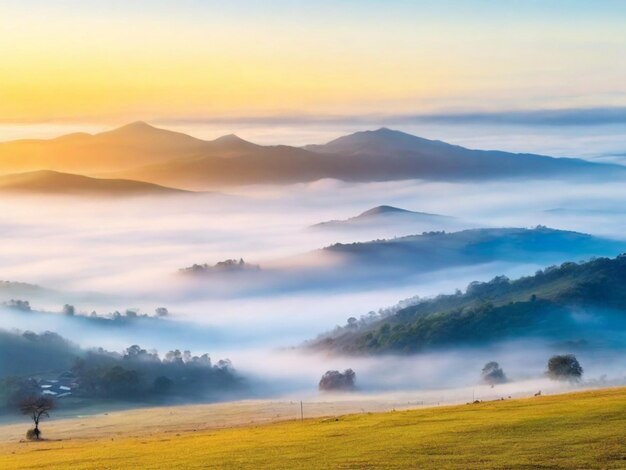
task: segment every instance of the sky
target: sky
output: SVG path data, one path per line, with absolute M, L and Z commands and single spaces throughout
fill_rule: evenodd
M 82 1 L 3 0 L 0 4 L 0 120 L 4 126 L 66 124 L 78 127 L 119 124 L 137 119 L 191 123 L 218 120 L 296 118 L 312 120 L 341 116 L 356 119 L 373 115 L 398 116 L 435 113 L 473 113 L 616 107 L 626 106 L 626 31 L 626 3 L 619 1 L 437 1 L 287 1 L 136 0 Z

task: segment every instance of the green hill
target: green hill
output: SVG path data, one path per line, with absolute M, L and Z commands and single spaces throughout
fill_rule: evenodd
M 621 332 L 626 325 L 626 256 L 622 255 L 614 259 L 601 258 L 580 264 L 569 262 L 557 267 L 549 267 L 531 276 L 512 281 L 502 276 L 485 283 L 474 282 L 469 285 L 466 292 L 439 296 L 402 309 L 390 316 L 352 322 L 348 325 L 311 343 L 311 347 L 349 353 L 378 353 L 391 352 L 410 353 L 444 346 L 482 344 L 504 340 L 533 337 L 566 340 L 602 342 L 606 345 L 621 345 L 624 341 Z

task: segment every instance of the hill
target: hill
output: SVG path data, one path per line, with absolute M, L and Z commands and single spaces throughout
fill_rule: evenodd
M 521 264 L 539 266 L 595 256 L 613 256 L 626 251 L 626 243 L 579 233 L 539 227 L 533 229 L 509 228 L 471 229 L 457 232 L 429 232 L 419 235 L 354 243 L 339 243 L 307 253 L 264 262 L 263 269 L 228 270 L 205 269 L 200 263 L 196 268 L 183 270 L 187 284 L 190 288 L 221 295 L 261 295 L 300 291 L 342 291 L 354 289 L 408 285 L 430 281 L 433 276 L 445 277 L 447 268 L 466 268 L 495 273 L 504 266 Z
M 0 193 L 10 193 L 55 194 L 62 195 L 77 194 L 97 196 L 118 196 L 184 194 L 190 192 L 144 182 L 119 179 L 109 179 L 95 178 L 79 175 L 46 170 L 0 176 Z
M 0 302 L 9 299 L 9 298 L 36 297 L 48 294 L 49 295 L 55 293 L 51 290 L 37 285 L 21 282 L 0 280 Z
M 357 216 L 342 220 L 333 220 L 319 223 L 310 227 L 320 229 L 347 229 L 370 228 L 384 224 L 420 224 L 437 225 L 441 228 L 454 219 L 452 217 L 422 212 L 416 212 L 391 206 L 381 205 L 365 211 Z
M 282 468 L 305 468 L 309 469 L 350 468 L 386 469 L 399 468 L 485 470 L 494 469 L 569 468 L 602 469 L 623 468 L 624 458 L 622 431 L 626 423 L 626 389 L 617 388 L 560 395 L 381 413 L 367 413 L 264 424 L 254 414 L 242 413 L 243 426 L 218 429 L 223 421 L 211 421 L 211 414 L 202 423 L 194 419 L 201 409 L 196 406 L 143 411 L 141 415 L 117 413 L 115 418 L 90 420 L 84 417 L 70 422 L 44 422 L 42 428 L 47 441 L 26 443 L 5 440 L 0 446 L 0 467 L 15 469 L 50 468 L 60 469 L 125 468 L 159 469 L 164 468 L 202 469 L 207 468 L 267 469 Z M 190 418 L 187 426 L 171 424 L 171 420 L 182 414 Z M 4 428 L 14 432 L 25 431 L 25 424 Z M 135 429 L 131 434 L 117 431 L 130 425 Z M 58 430 L 72 428 L 77 436 Z M 96 422 L 101 426 L 94 437 Z
M 11 361 L 0 361 L 0 416 L 13 411 L 22 398 L 38 394 L 50 384 L 56 383 L 61 373 L 72 378 L 71 394 L 61 396 L 58 391 L 50 396 L 61 399 L 65 408 L 88 405 L 106 407 L 120 402 L 133 403 L 137 406 L 170 402 L 205 402 L 241 395 L 246 389 L 242 378 L 237 374 L 229 361 L 218 361 L 214 365 L 207 353 L 194 357 L 187 351 L 173 350 L 164 354 L 162 359 L 155 350 L 146 351 L 136 344 L 127 348 L 121 353 L 107 351 L 101 348 L 82 349 L 55 333 L 48 331 L 38 334 L 28 331 L 21 333 L 15 331 L 9 332 L 0 329 L 0 353 L 3 358 L 12 357 Z M 78 403 L 71 400 L 80 399 Z
M 367 210 L 354 218 L 365 218 L 374 217 L 382 215 L 392 215 L 390 214 L 403 215 L 415 214 L 422 215 L 428 215 L 430 216 L 435 214 L 421 213 L 386 205 L 381 205 L 368 210 Z
M 347 353 L 409 353 L 448 346 L 481 345 L 512 339 L 533 338 L 576 342 L 581 345 L 625 346 L 621 333 L 626 322 L 626 294 L 623 289 L 626 278 L 626 254 L 613 259 L 601 258 L 580 264 L 571 262 L 539 271 L 533 276 L 525 277 L 512 281 L 502 275 L 484 283 L 475 282 L 470 284 L 465 293 L 458 292 L 452 295 L 443 295 L 404 308 L 391 315 L 352 323 L 311 343 L 311 347 Z
M 180 133 L 157 128 L 142 122 L 136 122 L 110 131 L 94 134 L 78 133 L 47 140 L 23 140 L 0 143 L 0 174 L 46 170 L 138 180 L 179 187 L 204 189 L 208 187 L 249 184 L 286 184 L 332 178 L 350 181 L 380 181 L 417 178 L 435 180 L 480 180 L 492 178 L 522 178 L 591 177 L 614 178 L 626 175 L 626 166 L 598 163 L 581 160 L 491 151 L 472 150 L 438 141 L 433 141 L 388 129 L 360 132 L 340 138 L 326 144 L 300 148 L 284 145 L 260 146 L 230 134 L 208 142 Z
M 614 256 L 622 252 L 626 247 L 623 243 L 576 232 L 558 230 L 540 226 L 533 229 L 519 228 L 495 228 L 471 229 L 455 232 L 429 232 L 417 235 L 358 243 L 344 244 L 338 243 L 325 248 L 323 252 L 340 257 L 344 265 L 361 266 L 368 265 L 377 269 L 391 268 L 408 270 L 412 272 L 429 271 L 452 267 L 500 261 L 531 262 L 539 263 L 563 261 L 563 255 L 568 259 L 607 255 Z

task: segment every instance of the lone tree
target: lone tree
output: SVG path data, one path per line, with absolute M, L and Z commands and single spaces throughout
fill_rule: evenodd
M 355 383 L 356 373 L 351 369 L 347 369 L 342 373 L 335 370 L 327 371 L 322 377 L 319 383 L 319 391 L 351 391 L 356 388 Z
M 571 354 L 565 355 L 555 355 L 549 359 L 548 364 L 547 376 L 554 380 L 569 381 L 576 382 L 574 381 L 579 381 L 583 373 L 583 369 L 575 356 Z
M 63 307 L 63 314 L 67 316 L 74 316 L 76 312 L 76 310 L 74 306 L 70 304 L 65 304 Z
M 169 312 L 167 308 L 163 307 L 159 307 L 155 309 L 155 314 L 159 317 L 165 317 L 169 315 Z
M 41 432 L 39 429 L 39 423 L 42 417 L 49 417 L 49 411 L 54 408 L 54 402 L 50 398 L 38 396 L 30 396 L 19 402 L 19 407 L 22 414 L 30 416 L 34 423 L 35 427 L 27 432 L 27 438 L 33 440 L 40 440 Z
M 494 385 L 503 383 L 507 382 L 507 378 L 505 374 L 502 369 L 497 362 L 493 361 L 486 363 L 482 370 L 482 381 L 485 383 L 493 386 Z

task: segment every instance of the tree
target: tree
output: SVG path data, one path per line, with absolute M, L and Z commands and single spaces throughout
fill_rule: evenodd
M 30 396 L 20 401 L 19 406 L 21 412 L 25 415 L 29 415 L 33 421 L 35 426 L 34 429 L 28 431 L 26 436 L 30 439 L 34 439 L 39 440 L 41 433 L 39 429 L 39 423 L 42 417 L 49 417 L 49 411 L 54 408 L 54 402 L 50 398 L 44 397 Z
M 482 381 L 487 384 L 492 385 L 499 384 L 507 382 L 507 378 L 502 369 L 497 362 L 493 361 L 486 363 L 482 370 Z
M 140 394 L 141 383 L 139 373 L 135 370 L 126 369 L 118 365 L 105 369 L 100 378 L 100 384 L 105 396 L 126 399 L 132 399 L 137 398 Z
M 2 303 L 9 308 L 28 312 L 32 311 L 29 301 L 24 300 L 20 300 L 12 299 L 7 302 Z
M 176 350 L 169 351 L 165 354 L 163 362 L 170 363 L 182 364 L 183 362 L 183 358 L 182 354 L 180 350 L 176 349 Z
M 169 315 L 169 312 L 167 308 L 163 307 L 159 307 L 155 309 L 155 312 L 158 317 L 165 317 Z
M 347 369 L 342 373 L 335 370 L 327 371 L 322 377 L 319 383 L 319 391 L 351 391 L 356 388 L 355 383 L 356 373 L 351 369 Z
M 75 314 L 75 308 L 74 306 L 69 304 L 65 304 L 63 307 L 63 314 L 69 316 L 74 316 Z
M 171 389 L 173 385 L 172 380 L 167 377 L 163 376 L 158 376 L 154 381 L 153 386 L 153 390 L 158 394 L 167 394 Z
M 138 313 L 136 310 L 130 309 L 126 309 L 125 314 L 126 317 L 129 318 L 133 318 L 133 319 L 138 317 Z
M 556 355 L 550 358 L 548 362 L 548 369 L 546 373 L 547 376 L 554 380 L 569 381 L 579 381 L 583 373 L 583 369 L 575 356 L 571 354 L 565 355 Z

